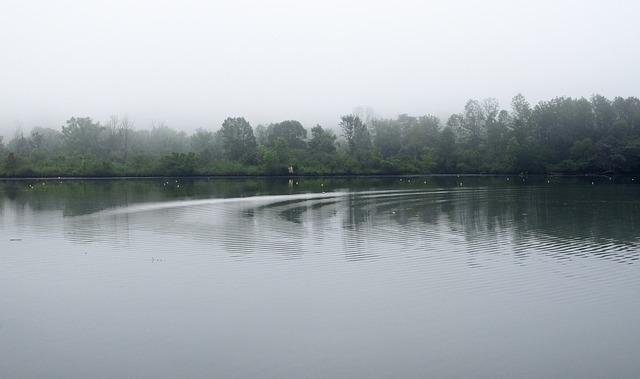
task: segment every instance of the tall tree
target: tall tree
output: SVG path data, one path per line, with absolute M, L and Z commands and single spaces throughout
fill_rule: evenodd
M 301 124 L 300 122 L 293 120 L 282 121 L 282 122 L 270 125 L 267 130 L 267 141 L 270 146 L 274 146 L 279 137 L 285 142 L 287 147 L 297 149 L 304 148 L 306 144 L 304 140 L 307 138 L 307 132 Z
M 615 123 L 616 115 L 612 102 L 603 96 L 599 95 L 593 95 L 590 100 L 593 109 L 594 131 L 591 137 L 595 140 L 602 138 L 606 133 L 608 128 Z
M 341 116 L 340 126 L 347 141 L 351 152 L 355 152 L 361 150 L 365 150 L 371 148 L 371 135 L 367 126 L 359 117 L 352 114 Z
M 248 122 L 242 117 L 233 118 L 229 116 L 223 123 L 220 131 L 223 140 L 225 155 L 228 159 L 249 163 L 255 161 L 257 145 L 256 139 L 253 133 L 253 130 Z
M 420 159 L 428 149 L 435 147 L 440 121 L 438 117 L 430 115 L 418 117 L 406 127 L 404 128 L 403 135 L 403 151 L 414 160 Z
M 493 98 L 485 98 L 482 103 L 482 107 L 484 111 L 485 117 L 487 123 L 495 122 L 496 121 L 500 111 L 499 106 L 497 99 Z
M 130 142 L 132 137 L 134 126 L 133 122 L 131 122 L 127 116 L 119 117 L 116 115 L 112 115 L 106 125 L 107 134 L 106 145 L 111 153 L 112 157 L 119 157 L 117 158 L 126 163 L 130 149 Z
M 469 100 L 465 106 L 464 117 L 462 125 L 464 132 L 462 136 L 464 141 L 472 148 L 478 148 L 485 137 L 486 131 L 486 121 L 487 119 L 485 110 L 481 104 L 476 100 Z
M 407 114 L 401 114 L 399 115 L 398 115 L 395 121 L 396 127 L 400 130 L 403 135 L 406 135 L 409 129 L 410 129 L 419 123 L 415 116 L 410 116 Z
M 310 150 L 315 153 L 323 153 L 330 154 L 336 151 L 335 143 L 336 137 L 334 133 L 328 130 L 324 130 L 321 125 L 317 125 L 311 129 L 311 134 L 312 136 L 308 144 Z
M 454 114 L 452 114 L 447 120 L 445 127 L 448 127 L 457 137 L 461 137 L 464 133 L 463 128 L 463 124 L 464 118 L 462 114 L 458 113 Z
M 256 138 L 256 141 L 258 145 L 267 145 L 268 143 L 268 133 L 267 135 L 268 126 L 267 126 L 263 124 L 258 124 L 254 129 L 254 134 Z
M 189 144 L 192 150 L 200 155 L 200 157 L 208 159 L 213 158 L 215 155 L 214 149 L 215 151 L 214 132 L 200 128 L 198 128 L 189 138 Z
M 11 141 L 10 140 L 7 146 L 9 150 L 15 152 L 19 156 L 26 156 L 30 153 L 33 148 L 29 141 L 24 135 L 20 126 L 18 126 Z
M 351 114 L 360 118 L 361 121 L 367 125 L 371 125 L 373 120 L 376 118 L 376 113 L 374 109 L 372 107 L 368 106 L 355 106 Z
M 456 138 L 455 133 L 451 127 L 447 126 L 442 131 L 439 136 L 436 148 L 436 166 L 438 171 L 444 173 L 452 173 L 456 171 Z
M 531 139 L 530 121 L 532 113 L 531 106 L 522 94 L 520 93 L 513 97 L 511 104 L 512 111 L 511 116 L 511 128 L 518 143 L 525 143 Z
M 30 142 L 33 146 L 37 145 L 42 148 L 43 148 L 52 153 L 59 153 L 62 147 L 63 143 L 63 137 L 61 133 L 57 130 L 50 128 L 38 127 L 34 127 L 31 132 L 30 137 Z M 39 135 L 37 136 L 38 142 L 36 142 L 35 134 Z
M 66 148 L 73 154 L 91 154 L 99 157 L 104 156 L 105 151 L 104 140 L 102 133 L 105 129 L 99 122 L 95 122 L 89 117 L 73 117 L 66 122 L 66 126 L 62 126 L 62 134 Z
M 373 140 L 373 145 L 376 151 L 378 151 L 383 157 L 388 158 L 394 156 L 399 153 L 402 146 L 402 134 L 399 127 L 396 125 L 396 121 L 392 119 L 374 119 L 371 124 L 374 133 Z
M 441 122 L 439 118 L 435 116 L 427 114 L 419 117 L 418 121 L 422 130 L 423 130 L 427 139 L 427 146 L 435 146 L 441 126 Z
M 154 123 L 151 130 L 144 130 L 134 134 L 134 141 L 138 151 L 145 154 L 157 156 L 158 155 L 164 155 L 172 153 L 186 153 L 189 149 L 188 137 L 184 131 L 178 131 L 172 128 L 163 122 Z
M 635 137 L 640 136 L 640 100 L 636 97 L 627 97 L 629 98 L 615 97 L 613 103 L 617 121 L 625 122 Z

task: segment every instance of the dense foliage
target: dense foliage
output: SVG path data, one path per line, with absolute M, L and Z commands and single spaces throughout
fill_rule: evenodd
M 433 115 L 418 116 L 400 115 L 393 119 L 371 118 L 356 113 L 340 117 L 340 135 L 319 125 L 312 127 L 309 134 L 299 121 L 289 120 L 253 128 L 243 117 L 227 118 L 217 132 L 198 128 L 191 136 L 162 124 L 153 126 L 151 130 L 137 130 L 127 118 L 112 117 L 104 126 L 88 117 L 71 117 L 59 131 L 49 128 L 35 127 L 26 137 L 19 128 L 8 142 L 0 136 L 0 177 L 50 176 L 184 176 L 207 175 L 311 175 L 501 173 L 588 173 L 619 174 L 640 172 L 640 100 L 636 97 L 608 99 L 600 95 L 584 98 L 560 97 L 531 106 L 521 94 L 513 98 L 510 111 L 501 109 L 495 99 L 469 100 L 461 113 L 452 115 L 445 123 Z

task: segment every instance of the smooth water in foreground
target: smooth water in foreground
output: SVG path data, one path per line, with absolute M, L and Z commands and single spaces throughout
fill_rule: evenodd
M 640 179 L 587 178 L 583 179 L 524 178 L 517 177 L 473 177 L 361 179 L 241 179 L 0 182 L 0 378 L 422 378 L 426 377 L 519 378 L 559 377 L 566 378 L 640 377 L 640 236 Z

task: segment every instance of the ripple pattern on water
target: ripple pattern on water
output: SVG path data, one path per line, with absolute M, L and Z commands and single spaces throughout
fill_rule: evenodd
M 537 362 L 563 362 L 552 367 L 593 363 L 594 367 L 629 359 L 640 336 L 633 317 L 638 308 L 640 238 L 633 232 L 636 214 L 628 197 L 622 209 L 613 202 L 591 201 L 585 210 L 550 188 L 459 187 L 409 190 L 362 191 L 187 200 L 129 205 L 71 217 L 52 212 L 15 214 L 3 210 L 0 235 L 7 241 L 0 255 L 0 336 L 13 345 L 0 365 L 22 356 L 36 362 L 74 362 L 64 353 L 81 351 L 89 366 L 100 367 L 103 356 L 118 364 L 118 374 L 144 373 L 151 363 L 158 365 L 158 374 L 172 369 L 157 358 L 175 363 L 177 356 L 197 373 L 228 377 L 235 373 L 292 373 L 291 377 L 326 368 L 326 362 L 343 362 L 355 375 L 370 367 L 369 376 L 399 373 L 478 373 L 489 378 L 508 371 L 514 378 L 528 375 Z M 529 365 L 527 369 L 495 363 L 495 356 Z M 74 372 L 72 363 L 58 372 Z M 608 225 L 619 218 L 624 222 L 612 228 Z M 35 220 L 18 226 L 16 220 Z M 103 342 L 97 351 L 93 341 Z

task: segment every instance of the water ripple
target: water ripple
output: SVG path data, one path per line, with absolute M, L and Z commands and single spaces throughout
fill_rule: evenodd
M 64 361 L 79 356 L 101 361 L 106 350 L 118 365 L 132 364 L 129 356 L 141 357 L 145 365 L 179 357 L 192 366 L 206 360 L 203 355 L 212 354 L 222 362 L 280 365 L 285 357 L 295 356 L 296 363 L 308 355 L 333 362 L 371 355 L 370 365 L 389 354 L 408 355 L 393 361 L 395 367 L 430 357 L 481 357 L 483 362 L 497 356 L 520 362 L 549 361 L 542 351 L 562 361 L 569 353 L 593 348 L 573 361 L 580 364 L 605 354 L 609 360 L 626 351 L 632 356 L 638 335 L 634 317 L 638 308 L 640 240 L 633 227 L 637 222 L 633 205 L 598 207 L 598 200 L 583 208 L 571 205 L 573 198 L 563 198 L 564 192 L 550 188 L 462 188 L 321 193 L 192 200 L 138 204 L 68 217 L 61 213 L 2 209 L 0 234 L 4 239 L 0 253 L 1 334 L 13 359 L 36 356 L 38 362 Z M 143 355 L 139 346 L 153 346 L 151 357 Z M 576 350 L 576 336 L 587 341 Z M 440 359 L 433 358 L 429 365 L 442 364 Z M 95 341 L 103 341 L 95 352 Z M 132 341 L 133 348 L 121 342 Z

